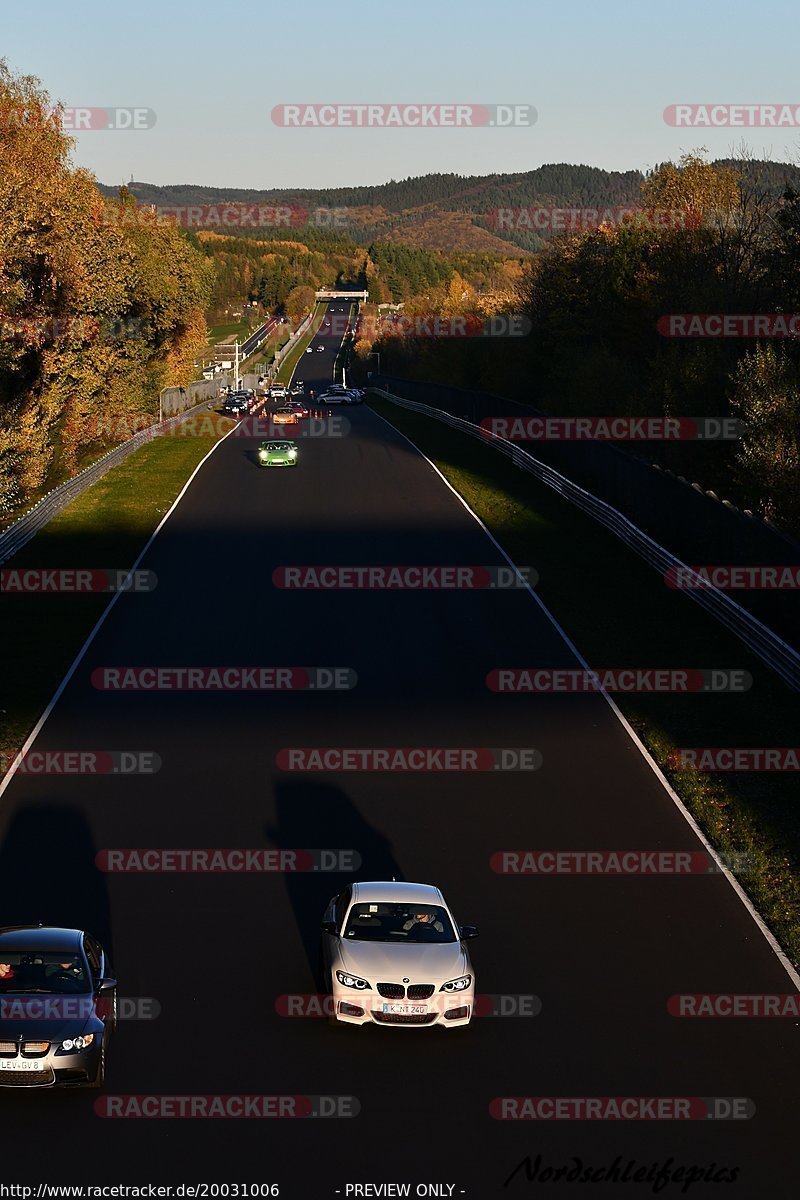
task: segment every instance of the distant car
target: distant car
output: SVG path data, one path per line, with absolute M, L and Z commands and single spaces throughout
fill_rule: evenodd
M 326 404 L 337 404 L 348 405 L 360 403 L 360 399 L 356 396 L 354 392 L 338 387 L 331 387 L 319 397 L 319 402 Z
M 286 386 L 283 384 L 273 384 L 269 389 L 269 395 L 271 399 L 281 400 L 286 398 L 288 394 Z
M 300 397 L 304 395 L 304 386 L 301 381 L 292 385 L 290 389 L 290 395 L 293 397 Z
M 289 440 L 273 440 L 260 443 L 258 454 L 259 465 L 263 467 L 274 466 L 297 466 L 298 452 L 296 444 Z
M 102 947 L 90 934 L 74 929 L 30 925 L 0 927 L 0 1087 L 102 1087 L 105 1081 L 107 1047 L 117 1019 L 117 983 Z
M 397 881 L 352 883 L 330 901 L 322 923 L 322 961 L 333 1004 L 333 1018 L 336 1022 L 411 1027 L 439 1025 L 448 1028 L 468 1025 L 474 1012 L 475 977 L 465 941 L 478 935 L 474 927 L 458 925 L 437 886 Z
M 284 406 L 274 411 L 272 415 L 272 420 L 275 425 L 284 424 L 293 424 L 297 423 L 298 417 L 294 409 L 288 406 Z
M 294 400 L 290 402 L 289 406 L 296 414 L 298 418 L 307 418 L 309 415 L 309 410 L 302 401 Z
M 305 353 L 312 353 L 312 348 L 310 345 L 308 348 L 307 346 Z
M 324 351 L 324 347 L 320 345 L 316 347 L 316 352 L 319 353 Z

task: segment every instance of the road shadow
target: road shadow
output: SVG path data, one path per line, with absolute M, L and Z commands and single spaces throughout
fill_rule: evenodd
M 114 963 L 110 910 L 106 878 L 95 864 L 96 846 L 84 815 L 75 808 L 52 805 L 23 807 L 10 819 L 0 850 L 0 925 L 37 924 L 86 930 L 98 938 Z
M 390 841 L 366 821 L 342 788 L 325 783 L 299 780 L 278 782 L 275 789 L 277 825 L 266 827 L 267 838 L 277 847 L 283 849 L 303 848 L 313 850 L 326 849 L 355 851 L 360 865 L 357 870 L 344 873 L 310 871 L 285 874 L 288 895 L 318 992 L 324 990 L 320 959 L 320 926 L 328 900 L 352 880 L 404 880 L 404 875 L 394 856 Z

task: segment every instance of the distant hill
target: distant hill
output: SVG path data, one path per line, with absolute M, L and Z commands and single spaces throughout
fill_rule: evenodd
M 229 202 L 268 205 L 277 204 L 319 208 L 347 208 L 347 224 L 339 231 L 361 246 L 377 240 L 392 241 L 423 249 L 510 255 L 534 251 L 544 243 L 541 235 L 527 230 L 497 231 L 490 215 L 497 208 L 557 207 L 602 208 L 636 204 L 646 175 L 638 171 L 614 172 L 583 164 L 547 164 L 529 172 L 475 176 L 433 174 L 372 186 L 325 189 L 242 189 L 183 184 L 161 186 L 135 181 L 126 186 L 140 204 L 163 206 L 211 205 Z M 748 170 L 759 169 L 767 185 L 779 193 L 788 183 L 800 191 L 800 168 L 782 162 L 748 163 Z M 104 194 L 115 195 L 119 189 L 99 184 Z M 246 235 L 264 237 L 261 230 Z M 735 166 L 734 160 L 718 160 Z

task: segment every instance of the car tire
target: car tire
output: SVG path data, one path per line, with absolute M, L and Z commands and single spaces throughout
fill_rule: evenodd
M 99 1090 L 105 1086 L 106 1068 L 105 1041 L 105 1037 L 102 1042 L 96 1075 L 94 1079 L 87 1086 L 92 1089 Z

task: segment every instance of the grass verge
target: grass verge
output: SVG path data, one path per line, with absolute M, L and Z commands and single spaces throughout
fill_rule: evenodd
M 737 694 L 615 695 L 616 702 L 717 851 L 739 863 L 734 873 L 793 962 L 800 963 L 800 872 L 797 774 L 786 773 L 710 773 L 674 769 L 673 752 L 686 747 L 796 747 L 800 716 L 800 697 L 788 689 L 737 640 L 682 592 L 668 588 L 658 574 L 598 524 L 489 447 L 441 423 L 370 394 L 368 404 L 414 442 L 435 463 L 518 565 L 533 566 L 540 576 L 536 592 L 592 667 L 743 668 L 754 677 L 751 690 Z M 507 666 L 534 666 L 524 661 Z
M 213 325 L 208 328 L 208 346 L 214 346 L 224 341 L 237 339 L 243 342 L 253 331 L 243 319 L 237 322 L 230 322 Z
M 3 567 L 5 584 L 8 572 L 29 568 L 98 569 L 128 570 L 198 463 L 231 425 L 230 420 L 209 412 L 201 425 L 190 422 L 182 436 L 178 425 L 175 436 L 159 438 L 144 446 L 82 494 Z M 0 653 L 0 755 L 16 752 L 37 720 L 110 598 L 108 594 L 31 594 L 7 591 L 4 585 L 0 598 L 4 636 Z

